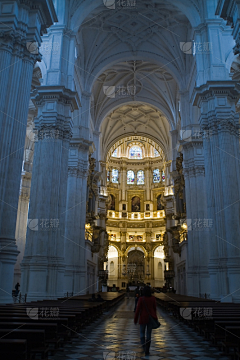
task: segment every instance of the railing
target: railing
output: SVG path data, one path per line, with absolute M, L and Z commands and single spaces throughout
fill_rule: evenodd
M 64 293 L 64 297 L 69 298 L 69 297 L 73 297 L 73 294 L 75 293 L 71 292 L 66 292 L 68 293 Z
M 12 292 L 12 294 L 13 302 L 16 303 L 26 303 L 27 298 L 27 294 L 22 295 L 20 292 L 19 295 L 15 295 L 16 293 L 14 289 Z
M 163 210 L 154 211 L 136 212 L 118 211 L 112 210 L 108 210 L 108 212 L 107 216 L 110 218 L 124 219 L 133 220 L 152 219 L 161 219 L 165 218 L 165 211 Z

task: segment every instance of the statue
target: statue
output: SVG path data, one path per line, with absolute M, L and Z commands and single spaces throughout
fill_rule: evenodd
M 185 182 L 183 172 L 183 168 L 182 164 L 183 160 L 183 154 L 181 153 L 179 157 L 176 158 L 176 169 L 178 173 L 178 175 L 175 180 L 174 183 L 174 188 L 176 204 L 176 212 L 178 217 L 182 217 L 182 214 L 184 214 L 186 209 L 185 190 Z

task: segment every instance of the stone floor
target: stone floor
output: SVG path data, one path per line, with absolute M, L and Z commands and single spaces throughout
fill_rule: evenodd
M 211 360 L 213 359 L 226 360 L 230 359 L 221 355 L 215 347 L 209 346 L 209 342 L 205 341 L 187 326 L 168 315 L 158 308 L 158 314 L 161 325 L 159 329 L 153 330 L 152 337 L 152 342 L 149 356 L 145 356 L 141 348 L 139 336 L 139 325 L 135 326 L 133 322 L 134 312 L 133 313 L 134 299 L 124 299 L 119 306 L 109 313 L 104 315 L 81 333 L 77 339 L 71 344 L 65 346 L 64 350 L 48 358 L 56 360 L 70 359 L 89 360 L 96 360 L 105 359 L 109 360 L 116 359 L 130 360 L 137 359 L 146 359 L 155 360 L 162 359 L 166 360 L 170 359 L 181 360 L 195 359 L 200 360 Z

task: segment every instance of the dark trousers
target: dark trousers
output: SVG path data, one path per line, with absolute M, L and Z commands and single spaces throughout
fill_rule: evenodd
M 151 327 L 150 323 L 148 324 L 141 324 L 140 327 L 140 337 L 142 345 L 146 345 L 145 344 L 150 342 L 151 340 L 152 327 Z M 145 337 L 145 332 L 146 334 L 146 340 Z

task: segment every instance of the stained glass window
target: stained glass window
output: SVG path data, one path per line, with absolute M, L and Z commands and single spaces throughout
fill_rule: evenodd
M 154 157 L 156 157 L 160 156 L 159 152 L 155 149 L 154 150 Z
M 155 169 L 154 171 L 153 169 L 153 182 L 155 183 L 159 183 L 160 181 L 160 173 L 159 169 Z
M 107 180 L 109 183 L 110 179 L 110 173 L 111 172 L 107 171 Z
M 112 183 L 118 183 L 118 170 L 117 169 L 113 169 L 112 172 Z
M 112 154 L 112 157 L 117 157 L 117 150 L 116 148 Z
M 164 183 L 165 179 L 165 173 L 166 172 L 162 171 L 162 180 Z
M 137 174 L 137 185 L 140 185 L 144 184 L 144 172 L 145 171 L 139 170 Z
M 134 183 L 135 175 L 133 171 L 131 170 L 130 169 L 127 173 L 127 184 L 133 184 Z
M 142 159 L 142 149 L 138 146 L 133 146 L 130 148 L 129 157 L 131 159 Z

